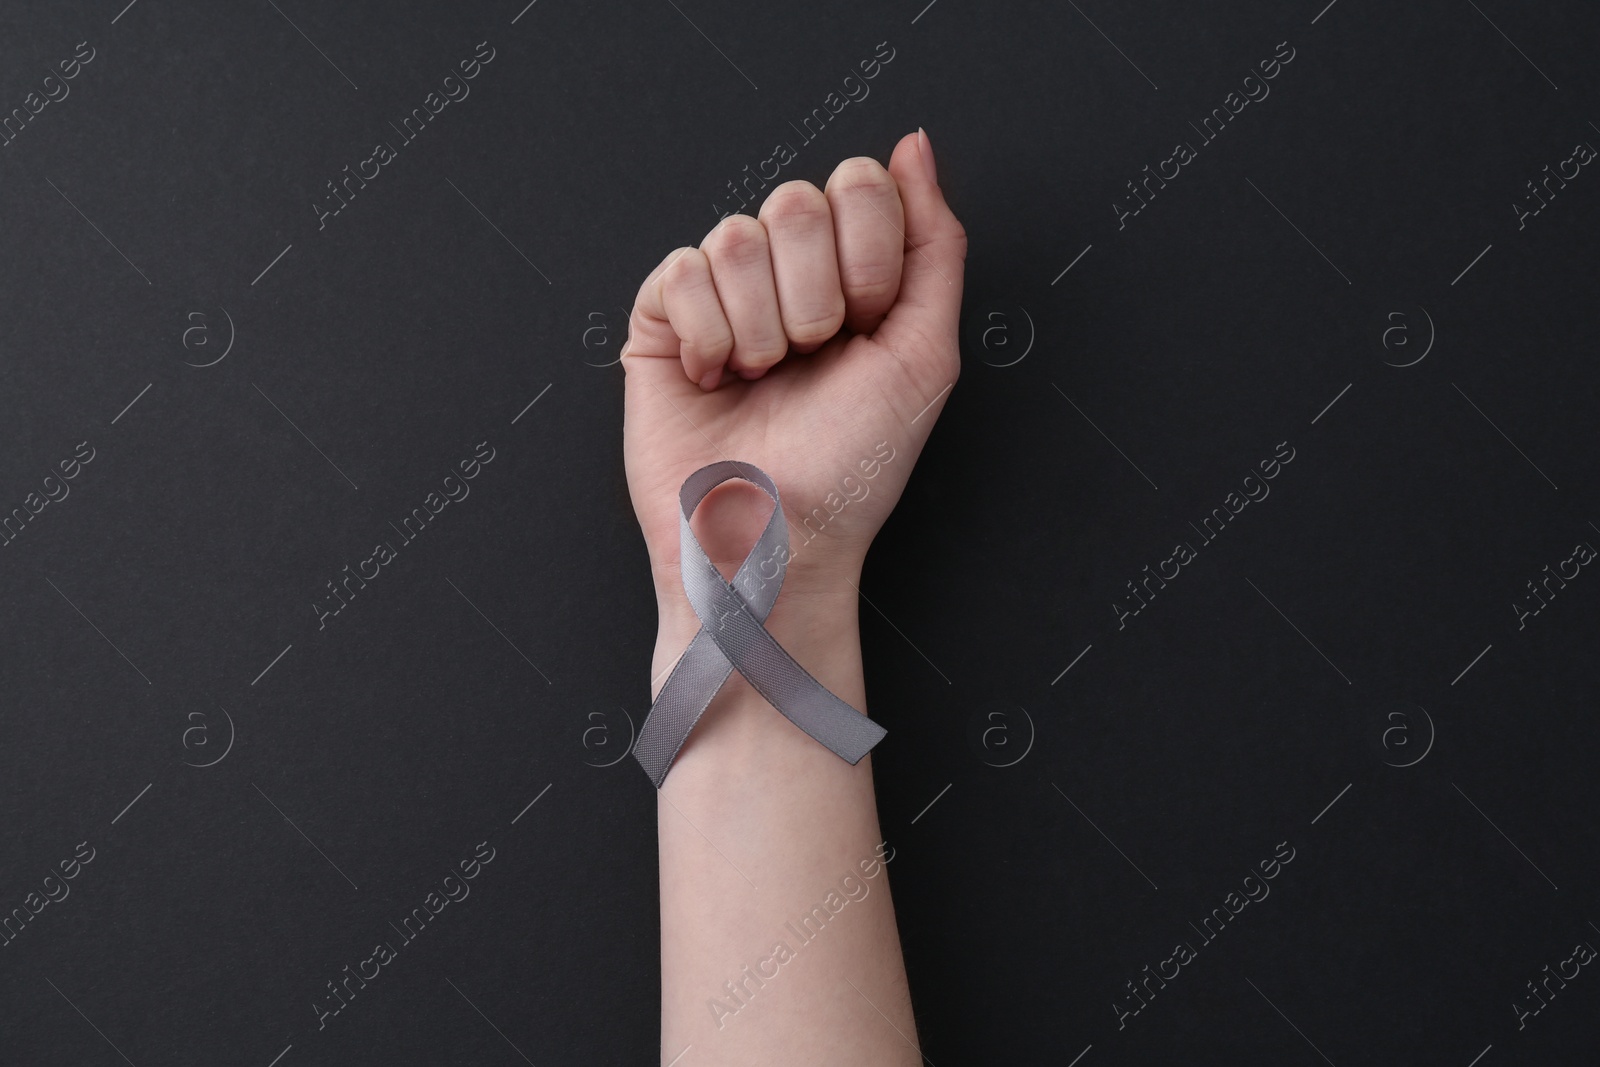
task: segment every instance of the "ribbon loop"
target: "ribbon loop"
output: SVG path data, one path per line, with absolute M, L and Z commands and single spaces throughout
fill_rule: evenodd
M 633 753 L 658 790 L 690 732 L 733 670 L 738 670 L 767 702 L 807 734 L 853 765 L 859 762 L 887 733 L 881 726 L 830 692 L 783 649 L 764 626 L 784 581 L 789 555 L 788 529 L 776 485 L 767 474 L 751 464 L 723 460 L 697 470 L 686 479 L 680 491 L 680 569 L 685 592 L 702 626 L 670 674 L 642 728 Z M 735 478 L 753 483 L 772 499 L 774 507 L 765 529 L 729 583 L 713 565 L 691 530 L 690 517 L 714 487 Z

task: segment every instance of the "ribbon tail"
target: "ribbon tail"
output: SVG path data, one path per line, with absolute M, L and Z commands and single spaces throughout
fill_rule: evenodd
M 632 752 L 655 787 L 659 789 L 683 745 L 716 694 L 734 670 L 703 626 L 673 668 L 643 724 Z
M 879 724 L 836 696 L 796 662 L 746 609 L 737 592 L 719 579 L 715 593 L 722 623 L 714 630 L 706 629 L 724 656 L 777 711 L 814 739 L 851 764 L 857 764 L 888 732 Z

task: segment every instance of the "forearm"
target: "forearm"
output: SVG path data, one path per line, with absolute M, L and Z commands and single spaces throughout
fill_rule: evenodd
M 664 1065 L 692 1045 L 678 1067 L 725 1063 L 910 1065 L 920 1062 L 885 864 L 893 850 L 881 847 L 869 757 L 852 767 L 790 723 L 734 672 L 693 731 L 658 797 L 661 905 Z M 841 594 L 816 597 L 785 589 L 766 624 L 776 639 L 825 686 L 858 710 L 866 707 L 854 588 L 840 579 Z M 699 624 L 691 618 L 665 619 L 652 670 L 658 687 Z

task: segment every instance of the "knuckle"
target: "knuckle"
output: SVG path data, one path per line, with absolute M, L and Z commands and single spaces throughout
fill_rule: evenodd
M 705 255 L 698 249 L 685 247 L 676 252 L 661 273 L 661 281 L 664 287 L 675 289 L 698 278 L 705 265 Z
M 741 330 L 735 329 L 735 349 L 740 358 L 750 360 L 762 360 L 773 363 L 787 353 L 789 343 L 784 326 L 777 314 L 772 314 L 770 322 L 763 320 L 760 324 Z
M 786 230 L 797 230 L 831 221 L 831 211 L 825 195 L 809 182 L 796 180 L 788 182 L 774 190 L 763 205 L 759 213 L 762 223 L 768 227 Z
M 628 335 L 627 339 L 624 343 L 624 348 L 636 338 L 643 336 L 647 326 L 644 312 L 636 305 L 630 312 L 627 323 Z
M 785 316 L 785 328 L 790 340 L 797 344 L 810 344 L 824 342 L 837 333 L 843 324 L 845 311 L 842 294 L 831 305 L 802 307 Z
M 678 246 L 664 257 L 656 273 L 663 274 L 675 267 L 683 258 L 696 252 L 695 246 Z
M 835 169 L 828 183 L 828 191 L 857 189 L 868 194 L 896 189 L 895 180 L 877 160 L 865 156 L 849 158 L 841 162 Z
M 735 263 L 743 263 L 767 256 L 767 243 L 765 227 L 756 219 L 737 214 L 728 216 L 701 245 L 713 258 Z
M 965 262 L 969 247 L 967 230 L 957 219 L 953 224 L 948 240 L 957 257 Z
M 731 333 L 719 330 L 695 334 L 681 339 L 680 356 L 686 362 L 697 362 L 704 365 L 719 364 L 725 360 L 734 344 Z
M 777 362 L 787 354 L 789 342 L 782 324 L 774 312 L 771 322 L 764 321 L 757 327 L 744 324 L 735 327 L 735 332 L 732 358 L 739 363 L 755 365 L 765 365 Z
M 900 263 L 885 260 L 861 259 L 841 263 L 840 270 L 841 283 L 845 291 L 854 297 L 886 297 L 894 295 L 898 291 Z

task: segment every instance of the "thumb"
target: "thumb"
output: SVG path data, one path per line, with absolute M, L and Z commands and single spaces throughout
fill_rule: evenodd
M 873 338 L 899 350 L 948 350 L 951 358 L 959 358 L 957 339 L 967 243 L 965 230 L 947 204 L 937 181 L 933 152 L 925 131 L 920 130 L 901 139 L 893 152 L 888 169 L 897 182 L 904 211 L 906 244 L 899 295 L 896 302 Z

